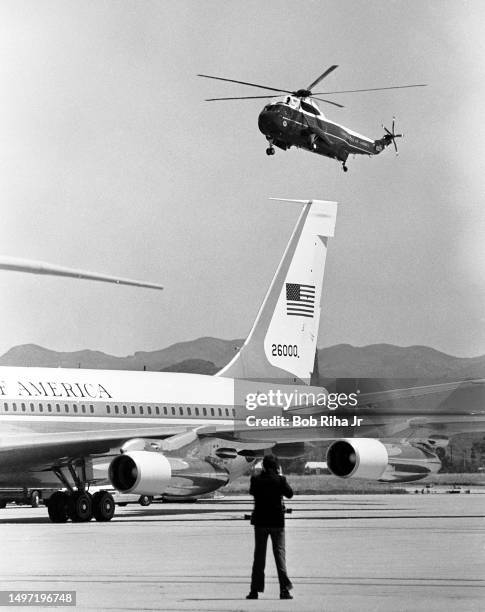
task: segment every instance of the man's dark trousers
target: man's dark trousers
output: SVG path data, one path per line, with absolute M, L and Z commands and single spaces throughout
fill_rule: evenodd
M 285 548 L 285 529 L 278 527 L 260 527 L 256 526 L 254 529 L 255 533 L 255 547 L 251 581 L 251 591 L 263 592 L 264 590 L 266 553 L 268 536 L 271 537 L 274 556 L 280 585 L 280 591 L 284 591 L 292 588 L 292 583 L 288 577 L 286 569 Z

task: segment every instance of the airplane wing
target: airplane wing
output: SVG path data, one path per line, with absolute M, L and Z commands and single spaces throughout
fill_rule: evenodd
M 129 441 L 142 440 L 147 438 L 156 440 L 161 450 L 173 450 L 188 443 L 188 437 L 195 439 L 197 435 L 195 429 L 157 426 L 153 427 L 133 428 L 126 429 L 67 432 L 4 436 L 0 437 L 0 463 L 2 471 L 10 466 L 16 470 L 20 468 L 27 469 L 33 467 L 39 471 L 65 465 L 71 460 L 82 457 L 106 455 Z
M 448 435 L 479 431 L 485 431 L 485 379 L 471 380 L 392 390 L 360 394 L 356 412 L 363 417 L 367 417 L 377 426 L 386 427 L 385 431 L 389 436 L 401 431 L 411 437 L 420 437 L 429 433 Z

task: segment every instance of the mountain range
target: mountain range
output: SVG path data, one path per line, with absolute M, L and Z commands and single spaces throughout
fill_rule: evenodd
M 485 378 L 485 356 L 466 358 L 455 357 L 425 346 L 400 347 L 388 344 L 375 344 L 363 347 L 357 347 L 347 344 L 318 349 L 318 371 L 315 372 L 313 382 L 330 387 L 338 380 L 349 381 L 359 380 L 359 385 L 362 390 L 363 379 L 380 380 L 380 388 L 392 388 L 437 382 L 461 380 L 469 378 Z M 233 357 L 245 340 L 224 340 L 205 336 L 195 340 L 173 344 L 166 348 L 154 351 L 141 351 L 125 357 L 117 357 L 99 351 L 85 350 L 70 352 L 58 352 L 33 344 L 20 345 L 12 348 L 0 357 L 0 366 L 27 366 L 95 369 L 164 371 L 214 374 Z

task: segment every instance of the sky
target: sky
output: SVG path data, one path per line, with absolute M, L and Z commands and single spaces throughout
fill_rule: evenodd
M 329 199 L 339 201 L 336 236 L 331 240 L 327 259 L 319 345 L 391 343 L 403 346 L 426 345 L 459 357 L 485 354 L 485 172 L 483 101 L 485 97 L 485 3 L 477 1 L 247 1 L 215 0 L 197 1 L 4 0 L 0 5 L 0 141 L 1 255 L 26 258 L 164 284 L 164 292 L 0 271 L 0 355 L 17 344 L 34 343 L 57 351 L 92 349 L 122 356 L 200 337 L 242 338 L 247 335 L 291 233 L 299 211 L 268 197 Z M 254 95 L 264 92 L 239 85 L 196 78 L 201 73 L 291 89 L 304 88 L 333 63 L 339 66 L 319 88 L 326 91 L 427 83 L 425 88 L 328 96 L 346 107 L 321 106 L 327 117 L 371 138 L 379 138 L 396 115 L 396 131 L 404 133 L 397 158 L 390 147 L 379 156 L 349 158 L 346 175 L 336 161 L 294 149 L 266 157 L 266 140 L 256 127 L 263 100 L 204 102 L 207 97 Z

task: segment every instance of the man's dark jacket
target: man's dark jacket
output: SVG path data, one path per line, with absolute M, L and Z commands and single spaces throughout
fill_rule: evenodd
M 293 491 L 287 482 L 285 477 L 272 472 L 263 470 L 261 474 L 253 476 L 250 483 L 250 494 L 254 496 L 254 510 L 252 514 L 251 524 L 258 527 L 265 527 L 284 528 L 284 523 L 285 510 L 282 498 L 284 496 L 288 498 L 293 497 Z

